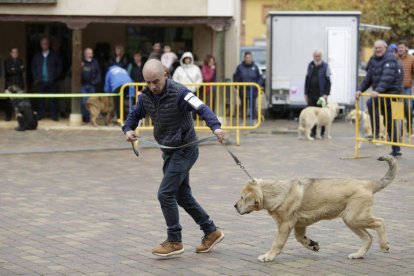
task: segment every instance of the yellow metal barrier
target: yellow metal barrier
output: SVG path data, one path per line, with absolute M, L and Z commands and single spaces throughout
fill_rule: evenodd
M 355 137 L 356 137 L 355 150 L 355 158 L 359 158 L 359 144 L 362 142 L 367 142 L 404 147 L 414 148 L 414 138 L 412 126 L 412 113 L 414 96 L 391 94 L 378 94 L 377 98 L 371 98 L 370 93 L 363 93 L 360 98 L 355 101 L 355 109 L 363 111 L 368 108 L 366 104 L 360 108 L 361 100 L 368 103 L 369 98 L 371 102 L 373 118 L 370 118 L 370 122 L 364 122 L 370 124 L 372 131 L 371 132 L 372 137 L 364 137 L 361 133 L 360 129 L 361 125 L 361 116 L 360 112 L 356 112 Z M 404 115 L 408 112 L 408 116 Z
M 210 107 L 216 115 L 221 123 L 224 130 L 236 130 L 236 144 L 240 145 L 240 130 L 251 130 L 259 127 L 262 119 L 261 106 L 261 88 L 255 83 L 241 83 L 217 82 L 215 83 L 183 84 L 189 87 L 196 86 L 197 88 L 194 94 Z M 145 83 L 127 83 L 121 87 L 120 92 L 123 95 L 126 89 L 133 85 L 137 96 L 147 84 Z M 209 130 L 204 121 L 200 119 L 197 114 L 194 118 L 195 130 Z M 146 118 L 145 120 L 141 120 L 138 130 L 152 130 L 153 126 L 150 118 Z M 258 93 L 256 105 L 256 114 L 250 112 L 253 103 L 249 100 L 253 97 L 253 88 L 257 89 Z M 124 123 L 124 96 L 120 97 L 120 122 Z M 139 97 L 136 96 L 134 105 Z

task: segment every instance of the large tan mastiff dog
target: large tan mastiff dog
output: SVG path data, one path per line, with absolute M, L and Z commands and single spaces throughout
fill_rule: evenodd
M 97 119 L 101 113 L 106 113 L 105 120 L 105 124 L 108 125 L 110 124 L 115 115 L 115 110 L 114 99 L 111 97 L 107 97 L 103 96 L 105 97 L 89 97 L 86 104 L 86 108 L 90 114 L 90 120 L 93 126 L 97 127 L 98 126 L 97 121 Z
M 393 181 L 396 175 L 397 163 L 392 156 L 382 156 L 378 160 L 388 162 L 389 168 L 384 177 L 377 181 L 350 179 L 305 179 L 283 180 L 251 180 L 242 188 L 241 197 L 234 206 L 240 214 L 247 214 L 253 211 L 267 210 L 278 225 L 278 232 L 269 251 L 257 258 L 262 262 L 272 261 L 282 250 L 293 228 L 296 239 L 305 247 L 314 251 L 319 251 L 319 244 L 306 236 L 306 227 L 321 220 L 341 217 L 345 223 L 354 233 L 360 237 L 363 243 L 359 250 L 355 253 L 348 255 L 349 260 L 362 258 L 372 245 L 372 236 L 366 229 L 376 230 L 379 237 L 379 244 L 382 252 L 389 252 L 389 247 L 384 222 L 372 214 L 373 200 L 374 193 L 380 191 Z

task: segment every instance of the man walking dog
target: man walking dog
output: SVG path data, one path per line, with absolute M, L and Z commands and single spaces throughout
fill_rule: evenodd
M 139 98 L 137 106 L 129 114 L 125 124 L 122 128 L 128 141 L 133 143 L 137 138 L 135 132 L 139 122 L 148 113 L 154 124 L 154 136 L 159 145 L 178 147 L 197 140 L 191 112 L 197 112 L 222 143 L 225 132 L 221 129 L 221 125 L 214 113 L 186 87 L 172 80 L 168 79 L 163 66 L 159 60 L 151 59 L 144 65 L 143 74 L 147 87 Z M 197 253 L 207 253 L 218 243 L 223 239 L 224 235 L 215 225 L 207 213 L 192 196 L 189 180 L 189 171 L 198 158 L 198 145 L 172 150 L 162 149 L 164 162 L 163 169 L 164 176 L 161 182 L 158 192 L 158 198 L 167 226 L 167 240 L 151 251 L 154 255 L 166 257 L 183 253 L 184 249 L 182 243 L 181 232 L 182 228 L 179 222 L 179 216 L 178 205 L 182 207 L 194 220 L 200 227 L 204 234 L 201 244 L 195 248 Z

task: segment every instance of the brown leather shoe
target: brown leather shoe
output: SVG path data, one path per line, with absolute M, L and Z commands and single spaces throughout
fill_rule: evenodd
M 197 246 L 196 249 L 196 253 L 205 253 L 210 252 L 215 245 L 223 240 L 224 236 L 224 234 L 218 229 L 213 232 L 203 237 L 201 245 Z
M 181 242 L 174 242 L 167 240 L 159 244 L 161 245 L 152 249 L 151 253 L 155 255 L 165 257 L 181 254 L 185 251 Z

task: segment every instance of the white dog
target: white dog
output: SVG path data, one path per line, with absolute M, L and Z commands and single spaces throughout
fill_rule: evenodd
M 371 123 L 370 116 L 367 110 L 366 109 L 363 113 L 360 109 L 358 112 L 359 124 L 363 126 L 363 137 L 367 137 L 372 135 L 372 128 Z M 380 120 L 379 125 L 380 129 L 379 133 L 381 139 L 385 139 L 388 137 L 387 134 L 384 123 L 384 116 L 380 114 Z M 354 109 L 353 110 L 349 112 L 346 118 L 351 124 L 355 124 L 355 123 L 357 119 L 357 111 L 358 110 Z M 361 144 L 360 140 L 357 144 L 357 147 L 360 148 Z M 377 146 L 381 146 L 384 144 L 378 143 L 376 143 Z
M 307 107 L 301 111 L 299 118 L 298 138 L 305 136 L 309 140 L 315 140 L 310 136 L 311 130 L 316 124 L 317 128 L 315 138 L 320 139 L 322 138 L 321 135 L 322 126 L 325 126 L 326 134 L 328 139 L 332 138 L 330 133 L 332 124 L 339 111 L 339 107 L 337 103 L 329 103 L 324 107 Z
M 368 111 L 361 112 L 363 111 L 359 110 L 358 109 L 359 124 L 364 126 L 363 127 L 364 136 L 368 136 L 372 135 L 372 129 L 370 117 Z M 380 130 L 380 137 L 384 139 L 387 137 L 387 134 L 384 123 L 384 116 L 380 114 L 380 120 L 379 124 Z M 356 124 L 355 123 L 357 119 L 357 111 L 358 110 L 354 109 L 353 110 L 349 112 L 347 116 L 347 120 L 352 124 Z
M 371 126 L 370 117 L 367 111 L 362 112 L 361 110 L 358 110 L 359 125 L 363 125 L 363 134 L 366 136 L 372 135 L 372 130 Z M 355 109 L 353 109 L 353 110 L 349 112 L 346 118 L 351 124 L 355 124 L 357 120 L 357 110 Z

